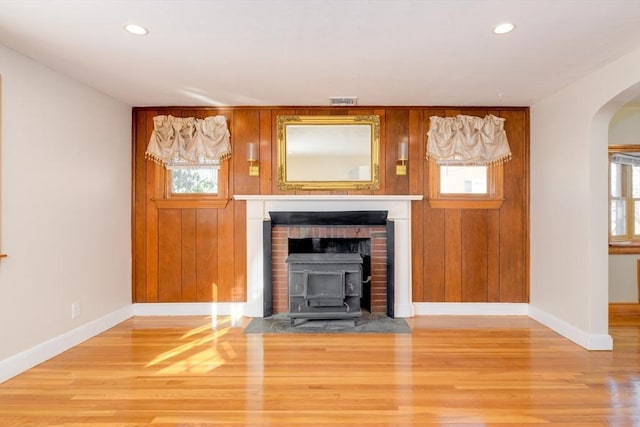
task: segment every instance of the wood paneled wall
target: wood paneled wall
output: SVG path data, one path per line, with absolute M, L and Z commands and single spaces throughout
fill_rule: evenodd
M 245 202 L 232 200 L 233 194 L 311 194 L 311 191 L 282 191 L 277 188 L 277 163 L 276 116 L 287 114 L 310 115 L 377 114 L 381 120 L 381 189 L 376 191 L 331 192 L 335 194 L 421 194 L 426 199 L 412 204 L 412 266 L 414 302 L 528 302 L 529 109 L 525 108 L 358 107 L 347 109 L 334 109 L 323 107 L 299 107 L 281 108 L 259 107 L 207 108 L 144 108 L 133 109 L 133 302 L 234 302 L 246 300 L 246 251 Z M 500 209 L 431 209 L 428 200 L 428 164 L 425 158 L 425 145 L 430 115 L 451 116 L 457 114 L 479 115 L 492 114 L 506 119 L 505 126 L 513 156 L 504 166 L 505 201 Z M 225 208 L 158 209 L 152 199 L 159 195 L 157 175 L 163 173 L 162 168 L 145 159 L 144 154 L 153 126 L 153 116 L 167 113 L 179 117 L 203 117 L 219 114 L 226 116 L 231 134 L 232 154 L 229 165 L 229 201 Z M 408 175 L 396 176 L 397 143 L 404 139 L 409 141 Z M 260 177 L 248 177 L 247 150 L 248 142 L 257 142 L 259 147 Z

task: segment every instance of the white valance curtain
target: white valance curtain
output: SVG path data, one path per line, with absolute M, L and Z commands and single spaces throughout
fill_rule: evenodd
M 434 116 L 430 117 L 430 126 L 427 136 L 427 152 L 426 157 L 435 161 L 440 164 L 481 165 L 487 165 L 500 163 L 511 159 L 511 153 L 504 128 L 505 119 L 490 115 L 483 117 L 463 115 L 458 115 L 454 117 L 444 117 Z
M 146 157 L 170 169 L 174 167 L 201 167 L 209 165 L 217 165 L 223 159 L 231 155 L 230 135 L 227 127 L 226 118 L 220 115 L 207 117 L 202 119 L 192 117 L 186 118 L 175 117 L 168 115 L 158 115 L 153 118 L 154 127 L 146 153 Z
M 618 164 L 628 165 L 635 166 L 640 166 L 640 155 L 636 154 L 629 153 L 625 153 L 619 152 L 621 153 L 615 153 L 611 155 L 611 162 Z

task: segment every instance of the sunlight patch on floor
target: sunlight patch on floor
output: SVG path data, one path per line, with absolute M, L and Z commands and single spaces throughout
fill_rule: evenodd
M 161 354 L 156 357 L 145 366 L 148 368 L 167 361 L 173 358 L 183 356 L 187 352 L 196 349 L 201 346 L 212 343 L 229 332 L 232 328 L 228 327 L 213 332 L 205 337 L 191 341 L 191 342 L 181 345 Z M 186 357 L 183 361 L 190 359 L 190 357 Z M 181 361 L 176 363 L 183 362 Z

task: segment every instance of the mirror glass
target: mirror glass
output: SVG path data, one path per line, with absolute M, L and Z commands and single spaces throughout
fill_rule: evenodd
M 278 183 L 280 189 L 349 189 L 372 190 L 379 188 L 379 116 L 279 116 L 277 120 L 278 132 Z

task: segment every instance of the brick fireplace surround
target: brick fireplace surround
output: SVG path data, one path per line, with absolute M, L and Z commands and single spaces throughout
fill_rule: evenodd
M 411 200 L 421 200 L 422 196 L 410 195 L 376 196 L 315 195 L 285 196 L 235 195 L 234 199 L 246 201 L 247 259 L 247 300 L 245 315 L 252 317 L 264 317 L 273 301 L 274 312 L 278 312 L 281 303 L 275 294 L 279 292 L 277 283 L 273 288 L 274 295 L 272 299 L 270 288 L 265 291 L 265 284 L 273 278 L 275 282 L 282 273 L 276 265 L 277 257 L 272 257 L 275 273 L 272 277 L 271 266 L 265 266 L 263 238 L 265 231 L 265 221 L 270 221 L 269 212 L 283 211 L 294 212 L 336 212 L 359 211 L 388 211 L 388 218 L 393 224 L 394 241 L 392 251 L 394 259 L 393 280 L 394 286 L 393 295 L 390 299 L 393 303 L 392 312 L 395 317 L 413 317 L 413 308 L 411 297 Z M 382 297 L 381 281 L 386 273 L 381 269 L 386 266 L 380 266 L 378 261 L 374 264 L 373 251 L 381 249 L 380 231 L 385 229 L 385 225 L 384 226 L 357 227 L 347 232 L 348 227 L 342 227 L 342 231 L 362 237 L 366 234 L 373 235 L 372 244 L 372 276 L 376 276 L 378 285 L 372 298 L 372 304 L 377 312 L 382 309 L 382 304 L 386 304 Z M 279 229 L 271 235 L 277 237 L 283 233 L 318 233 L 320 227 L 312 227 L 316 231 L 303 230 L 299 227 L 288 227 L 292 229 L 281 233 Z M 277 256 L 287 258 L 283 253 Z M 325 231 L 332 234 L 336 231 Z
M 350 225 L 308 224 L 299 225 L 283 224 L 274 225 L 271 230 L 272 277 L 272 310 L 274 314 L 288 312 L 288 267 L 286 260 L 289 254 L 288 249 L 289 239 L 306 238 L 337 238 L 341 239 L 354 238 L 363 238 L 370 239 L 371 254 L 371 314 L 392 314 L 393 310 L 389 313 L 387 309 L 387 286 L 389 282 L 387 276 L 387 236 L 386 225 L 366 225 L 356 224 L 358 220 L 350 220 L 354 223 Z M 266 283 L 269 277 L 264 277 Z M 390 283 L 394 285 L 392 277 Z M 265 248 L 265 252 L 270 248 Z

